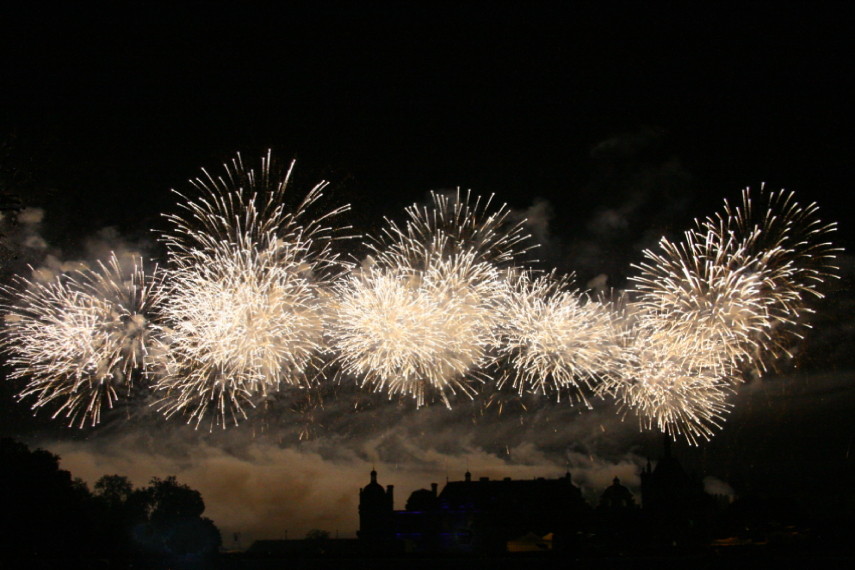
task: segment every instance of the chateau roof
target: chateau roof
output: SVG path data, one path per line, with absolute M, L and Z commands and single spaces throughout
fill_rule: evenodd
M 362 489 L 360 491 L 360 495 L 367 498 L 376 496 L 377 497 L 381 497 L 386 495 L 386 493 L 382 486 L 377 482 L 377 474 L 376 470 L 372 470 L 371 475 L 371 482 Z
M 484 509 L 499 505 L 534 505 L 577 504 L 581 502 L 581 494 L 578 488 L 574 486 L 568 474 L 565 478 L 553 479 L 512 480 L 508 478 L 501 480 L 492 480 L 486 479 L 448 482 L 439 496 L 440 503 L 450 508 L 477 508 Z

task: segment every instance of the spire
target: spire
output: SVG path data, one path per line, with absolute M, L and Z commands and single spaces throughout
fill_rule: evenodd
M 372 469 L 371 474 L 371 483 L 377 483 L 377 474 L 376 470 Z

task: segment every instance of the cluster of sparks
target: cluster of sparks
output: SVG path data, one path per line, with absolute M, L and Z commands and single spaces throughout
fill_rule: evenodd
M 389 220 L 381 234 L 370 239 L 368 243 L 371 254 L 364 264 L 335 285 L 335 304 L 328 337 L 338 355 L 336 361 L 344 374 L 358 378 L 363 385 L 415 398 L 418 406 L 424 405 L 428 393 L 436 394 L 450 408 L 447 392 L 474 395 L 478 384 L 489 380 L 485 372 L 493 366 L 499 339 L 500 308 L 508 296 L 503 271 L 527 250 L 523 222 L 513 220 L 507 206 L 491 209 L 491 201 L 458 193 L 452 194 L 432 193 L 431 207 L 412 206 L 406 209 L 407 221 L 404 228 Z
M 500 350 L 509 365 L 505 367 L 499 381 L 500 386 L 509 381 L 521 393 L 526 390 L 546 393 L 550 388 L 567 389 L 574 395 L 584 400 L 585 388 L 590 389 L 606 376 L 617 354 L 618 338 L 614 321 L 615 313 L 609 303 L 591 299 L 588 295 L 568 288 L 568 279 L 555 278 L 553 274 L 533 276 L 529 271 L 510 276 L 507 293 L 501 309 L 502 339 Z
M 239 155 L 216 177 L 206 173 L 191 182 L 196 194 L 181 198 L 181 213 L 165 216 L 173 228 L 162 236 L 168 252 L 167 264 L 147 275 L 139 258 L 129 265 L 116 258 L 46 280 L 19 278 L 3 291 L 5 320 L 0 345 L 12 370 L 10 378 L 26 382 L 19 398 L 34 398 L 36 410 L 49 405 L 75 425 L 98 424 L 102 412 L 141 383 L 153 391 L 158 409 L 168 417 L 180 413 L 191 423 L 236 424 L 271 394 L 351 379 L 364 388 L 414 400 L 417 408 L 437 399 L 449 407 L 458 393 L 473 399 L 483 385 L 493 390 L 507 385 L 522 394 L 570 394 L 569 400 L 587 403 L 591 396 L 614 398 L 620 409 L 637 415 L 642 426 L 693 442 L 714 436 L 731 408 L 728 399 L 746 372 L 761 374 L 798 339 L 810 297 L 821 297 L 819 285 L 834 274 L 835 249 L 826 239 L 835 226 L 820 223 L 815 205 L 801 207 L 790 193 L 761 191 L 759 209 L 746 189 L 739 204 L 698 222 L 678 242 L 663 238 L 656 250 L 645 251 L 629 290 L 608 299 L 571 288 L 570 279 L 525 268 L 520 261 L 531 248 L 524 224 L 505 206 L 467 193 L 433 194 L 429 205 L 407 207 L 403 225 L 388 219 L 379 233 L 364 240 L 367 256 L 358 260 L 339 254 L 336 241 L 348 237 L 348 228 L 334 223 L 348 208 L 320 209 L 325 182 L 317 185 L 290 208 L 288 187 L 293 165 L 281 172 L 267 154 L 258 170 L 245 167 Z
M 635 298 L 629 308 L 630 336 L 615 380 L 604 383 L 602 389 L 616 396 L 619 401 L 638 412 L 643 427 L 655 426 L 672 435 L 681 434 L 693 443 L 700 437 L 709 439 L 720 426 L 729 407 L 726 398 L 742 380 L 744 372 L 764 373 L 769 361 L 790 354 L 788 346 L 801 337 L 799 329 L 807 325 L 801 315 L 809 312 L 808 298 L 823 296 L 816 287 L 834 274 L 837 249 L 826 239 L 835 225 L 820 223 L 815 203 L 803 208 L 794 200 L 793 192 L 760 192 L 763 208 L 755 209 L 750 191 L 745 189 L 738 207 L 725 203 L 724 213 L 699 221 L 678 244 L 663 238 L 657 251 L 644 251 L 645 261 L 635 267 L 639 272 L 633 277 Z
M 323 335 L 329 286 L 346 267 L 331 246 L 341 230 L 329 224 L 330 220 L 348 209 L 343 207 L 312 215 L 327 183 L 317 184 L 294 208 L 286 208 L 286 192 L 294 164 L 280 175 L 268 152 L 258 172 L 244 166 L 240 156 L 225 166 L 225 175 L 216 178 L 203 171 L 204 177 L 192 181 L 198 197 L 183 200 L 184 215 L 166 216 L 175 228 L 163 238 L 169 250 L 166 293 L 159 312 L 166 345 L 161 371 L 154 383 L 154 391 L 163 395 L 158 405 L 167 417 L 181 411 L 198 424 L 209 416 L 225 425 L 246 417 L 246 409 L 286 384 L 307 384 L 321 366 L 320 355 L 324 352 Z
M 18 299 L 13 305 L 5 305 L 5 330 L 0 342 L 12 369 L 8 379 L 23 379 L 27 383 L 18 396 L 35 398 L 34 409 L 55 404 L 54 417 L 64 415 L 70 424 L 82 425 L 99 423 L 103 406 L 112 407 L 117 400 L 130 394 L 136 381 L 147 377 L 151 363 L 150 350 L 156 342 L 152 322 L 155 308 L 161 300 L 161 276 L 156 269 L 150 276 L 143 272 L 141 259 L 121 259 L 113 254 L 106 263 L 99 263 L 93 268 L 79 268 L 48 281 L 17 277 L 14 288 L 4 288 L 3 295 Z

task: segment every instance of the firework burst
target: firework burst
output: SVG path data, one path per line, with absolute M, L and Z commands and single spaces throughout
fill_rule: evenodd
M 546 393 L 549 388 L 554 388 L 558 394 L 569 388 L 575 395 L 571 398 L 586 402 L 582 388 L 591 388 L 603 374 L 608 371 L 617 353 L 616 329 L 613 323 L 613 314 L 608 304 L 592 300 L 586 295 L 567 289 L 567 279 L 556 279 L 553 274 L 533 278 L 529 272 L 512 274 L 508 281 L 509 289 L 501 307 L 502 325 L 502 341 L 500 350 L 509 363 L 499 385 L 509 379 L 521 395 L 525 389 Z
M 280 251 L 261 252 L 236 246 L 205 254 L 192 266 L 170 271 L 169 293 L 161 311 L 165 341 L 168 345 L 163 369 L 155 387 L 165 393 L 160 408 L 168 417 L 181 410 L 199 424 L 210 409 L 215 409 L 216 421 L 237 423 L 240 418 L 246 417 L 245 407 L 279 389 L 280 384 L 298 384 L 307 382 L 307 375 L 318 368 L 318 355 L 322 351 L 323 301 L 318 285 L 298 259 L 283 258 Z
M 761 209 L 755 209 L 749 189 L 745 189 L 739 206 L 725 205 L 723 212 L 697 223 L 677 244 L 663 237 L 658 251 L 644 251 L 646 260 L 635 267 L 640 273 L 630 279 L 636 284 L 629 307 L 629 343 L 620 362 L 618 379 L 608 382 L 603 390 L 616 397 L 623 407 L 636 410 L 645 428 L 655 427 L 673 436 L 681 434 L 694 444 L 701 437 L 709 439 L 729 409 L 725 397 L 747 369 L 762 374 L 769 361 L 790 353 L 788 349 L 794 338 L 801 338 L 800 328 L 807 326 L 802 316 L 810 312 L 809 299 L 822 297 L 819 285 L 835 274 L 834 258 L 837 251 L 826 239 L 836 226 L 819 222 L 816 205 L 799 206 L 791 192 L 760 192 Z
M 472 382 L 482 381 L 482 371 L 489 362 L 488 349 L 495 344 L 495 304 L 500 288 L 499 272 L 491 265 L 475 261 L 475 254 L 446 256 L 436 254 L 425 260 L 426 267 L 421 270 L 405 267 L 386 268 L 371 266 L 351 275 L 336 286 L 335 317 L 330 321 L 329 336 L 339 353 L 338 362 L 344 374 L 358 378 L 362 384 L 393 394 L 409 395 L 415 398 L 418 406 L 424 405 L 427 392 L 434 390 L 450 408 L 447 392 L 473 394 Z
M 705 354 L 705 366 L 710 364 L 723 370 L 749 363 L 756 354 L 770 345 L 773 339 L 772 332 L 775 321 L 770 306 L 776 301 L 766 291 L 768 285 L 754 263 L 743 263 L 746 253 L 730 241 L 722 245 L 710 232 L 685 232 L 683 243 L 676 243 L 664 238 L 659 242 L 660 252 L 644 251 L 646 261 L 637 266 L 640 274 L 630 278 L 636 285 L 635 313 L 639 328 L 644 329 L 650 339 L 678 339 L 688 354 Z M 711 345 L 718 348 L 712 351 L 704 350 Z M 706 362 L 712 355 L 713 363 Z
M 328 337 L 338 353 L 336 361 L 344 375 L 356 377 L 362 385 L 394 395 L 412 396 L 421 407 L 429 394 L 436 394 L 450 408 L 449 394 L 460 392 L 472 397 L 475 385 L 486 380 L 485 371 L 495 360 L 494 351 L 497 342 L 498 306 L 504 292 L 499 267 L 510 264 L 527 249 L 523 222 L 513 222 L 506 204 L 493 209 L 491 201 L 458 192 L 451 194 L 431 193 L 431 206 L 412 205 L 406 209 L 407 221 L 403 227 L 389 220 L 380 235 L 366 244 L 372 253 L 361 268 L 336 286 L 336 305 Z
M 721 426 L 731 407 L 726 398 L 734 391 L 727 377 L 735 371 L 722 368 L 716 343 L 703 343 L 693 338 L 661 333 L 666 329 L 665 325 L 654 323 L 639 304 L 633 303 L 628 294 L 623 293 L 609 301 L 615 333 L 614 338 L 619 347 L 595 391 L 598 396 L 614 399 L 622 415 L 635 414 L 642 430 L 657 429 L 673 438 L 682 437 L 692 444 L 710 439 Z
M 658 336 L 678 336 L 682 342 L 696 345 L 702 355 L 702 346 L 711 344 L 718 347 L 717 358 L 723 369 L 738 366 L 764 370 L 766 361 L 789 353 L 786 346 L 801 335 L 798 329 L 804 325 L 801 314 L 809 311 L 807 300 L 823 296 L 817 287 L 837 270 L 833 265 L 836 249 L 825 239 L 835 226 L 819 222 L 816 205 L 801 207 L 794 201 L 792 192 L 761 193 L 760 200 L 766 207 L 759 212 L 753 206 L 750 190 L 743 191 L 741 206 L 734 208 L 725 202 L 724 213 L 708 218 L 684 234 L 684 242 L 675 243 L 663 238 L 660 242 L 660 252 L 645 251 L 646 261 L 635 267 L 641 272 L 632 279 L 636 285 L 639 317 L 644 328 L 655 331 Z
M 27 384 L 19 394 L 20 398 L 35 397 L 34 409 L 57 404 L 53 417 L 64 414 L 71 425 L 99 424 L 103 407 L 112 408 L 121 395 L 129 395 L 135 380 L 147 373 L 151 348 L 155 342 L 151 320 L 162 293 L 159 273 L 146 277 L 139 259 L 132 260 L 130 270 L 113 254 L 106 264 L 99 262 L 95 268 L 78 269 L 48 282 L 18 278 L 18 292 L 14 301 L 4 305 L 5 323 L 2 338 L 2 350 L 10 356 L 7 362 L 14 367 L 8 378 L 26 380 Z
M 633 344 L 626 347 L 621 362 L 615 366 L 621 379 L 616 382 L 604 382 L 600 387 L 601 393 L 612 396 L 624 412 L 631 410 L 638 416 L 641 429 L 657 429 L 673 438 L 682 437 L 695 446 L 700 439 L 709 440 L 722 425 L 731 407 L 726 398 L 732 391 L 731 385 L 719 373 L 719 369 L 700 367 L 697 353 L 682 352 L 685 348 L 676 343 L 668 345 L 638 337 Z M 697 346 L 693 344 L 691 348 L 696 351 Z
M 749 188 L 743 190 L 740 204 L 734 207 L 725 201 L 723 212 L 706 219 L 700 226 L 707 235 L 715 237 L 711 242 L 719 249 L 728 249 L 733 259 L 733 265 L 761 277 L 761 287 L 770 324 L 763 337 L 762 349 L 754 354 L 755 368 L 765 370 L 765 361 L 783 355 L 792 356 L 787 347 L 802 336 L 800 329 L 807 326 L 802 315 L 812 313 L 809 302 L 824 297 L 820 287 L 827 280 L 839 276 L 835 257 L 842 249 L 835 247 L 828 239 L 836 229 L 836 224 L 822 222 L 819 217 L 819 208 L 814 202 L 804 207 L 798 203 L 793 192 L 784 190 L 769 192 L 762 187 L 755 201 Z
M 329 219 L 347 210 L 345 206 L 312 216 L 326 183 L 317 184 L 292 211 L 283 204 L 291 170 L 277 177 L 269 155 L 263 159 L 260 172 L 245 168 L 239 156 L 225 167 L 225 174 L 217 179 L 208 174 L 192 182 L 200 196 L 181 205 L 189 216 L 168 216 L 175 230 L 164 237 L 170 253 L 169 294 L 161 312 L 167 349 L 164 366 L 155 387 L 164 394 L 159 407 L 168 417 L 180 411 L 199 425 L 209 412 L 213 412 L 212 422 L 225 426 L 246 417 L 246 409 L 283 385 L 306 383 L 319 367 L 319 355 L 323 350 L 324 306 L 327 286 L 348 267 L 331 248 L 341 229 L 328 225 Z

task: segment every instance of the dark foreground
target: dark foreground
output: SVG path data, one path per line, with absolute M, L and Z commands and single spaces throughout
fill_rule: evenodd
M 852 568 L 855 563 L 855 557 L 852 553 L 834 552 L 778 552 L 754 549 L 732 549 L 727 551 L 711 550 L 706 552 L 615 556 L 577 557 L 547 553 L 488 556 L 425 557 L 408 556 L 353 558 L 313 558 L 271 559 L 255 558 L 239 555 L 224 555 L 219 562 L 219 569 L 228 570 L 297 569 L 319 570 L 369 568 L 381 570 L 422 569 L 444 568 L 451 569 L 472 569 L 479 568 L 503 570 L 529 569 L 546 570 L 570 568 L 589 569 L 620 569 L 643 568 L 676 569 L 724 569 L 769 567 L 782 568 Z

